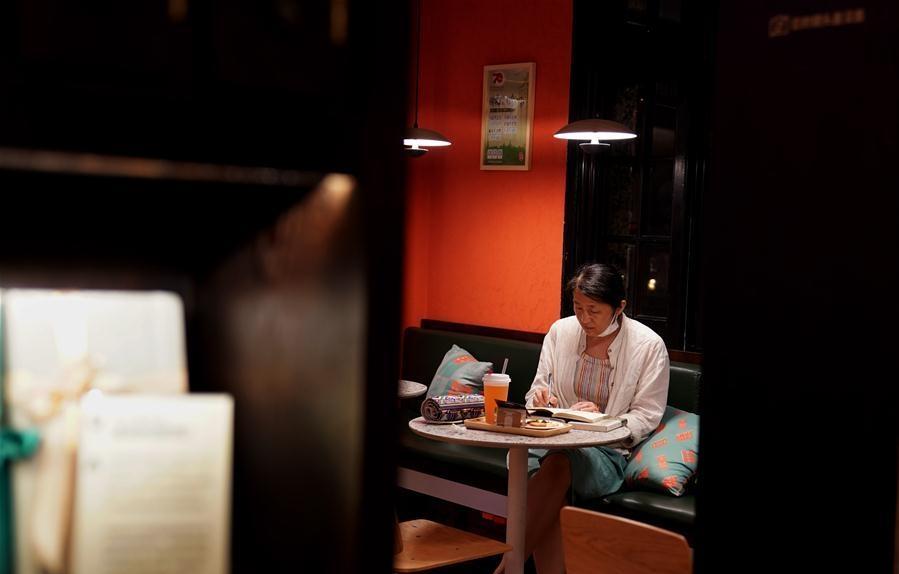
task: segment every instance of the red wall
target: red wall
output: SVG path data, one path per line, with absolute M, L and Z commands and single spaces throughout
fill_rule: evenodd
M 417 325 L 424 318 L 542 332 L 559 316 L 560 303 L 566 145 L 551 134 L 567 123 L 568 110 L 572 12 L 571 0 L 422 0 L 422 33 L 419 125 L 445 134 L 454 144 L 448 148 L 435 148 L 423 157 L 408 160 L 409 177 L 404 325 Z M 480 171 L 479 156 L 483 65 L 537 62 L 530 171 Z

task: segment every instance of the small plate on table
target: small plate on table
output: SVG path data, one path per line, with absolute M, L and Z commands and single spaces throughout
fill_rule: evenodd
M 524 428 L 544 430 L 559 428 L 565 425 L 565 423 L 551 418 L 544 418 L 531 418 L 526 421 Z

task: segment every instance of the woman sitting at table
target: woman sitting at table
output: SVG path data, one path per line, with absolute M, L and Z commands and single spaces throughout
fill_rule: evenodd
M 664 341 L 648 327 L 624 315 L 626 304 L 623 277 L 613 266 L 592 263 L 581 268 L 567 285 L 573 294 L 575 316 L 563 318 L 554 323 L 545 337 L 536 376 L 526 396 L 527 407 L 549 406 L 604 413 L 624 418 L 631 434 L 628 440 L 613 447 L 601 446 L 561 450 L 530 449 L 528 470 L 533 473 L 528 484 L 527 519 L 525 557 L 533 553 L 538 572 L 542 574 L 564 571 L 559 512 L 571 495 L 572 501 L 597 498 L 617 491 L 622 486 L 629 449 L 643 440 L 658 426 L 666 406 L 669 381 L 669 359 Z M 504 572 L 502 562 L 495 572 Z

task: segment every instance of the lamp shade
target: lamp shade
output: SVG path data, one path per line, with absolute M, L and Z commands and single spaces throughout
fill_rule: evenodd
M 580 120 L 570 123 L 559 130 L 554 135 L 555 138 L 570 140 L 585 140 L 596 143 L 600 141 L 623 140 L 636 138 L 637 136 L 632 130 L 623 124 L 614 121 L 601 119 L 587 119 L 585 120 Z
M 415 127 L 406 129 L 403 141 L 404 145 L 412 148 L 449 146 L 451 143 L 448 139 L 437 131 Z

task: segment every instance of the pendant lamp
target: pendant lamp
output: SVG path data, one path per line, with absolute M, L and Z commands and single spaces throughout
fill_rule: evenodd
M 411 157 L 419 157 L 428 152 L 427 147 L 438 147 L 451 145 L 450 141 L 437 131 L 421 128 L 418 125 L 419 92 L 420 68 L 421 24 L 421 0 L 417 1 L 418 39 L 416 49 L 416 83 L 415 106 L 415 118 L 413 127 L 406 130 L 403 142 L 406 153 Z
M 587 140 L 578 146 L 586 153 L 593 154 L 610 145 L 607 141 L 616 141 L 632 139 L 638 137 L 633 131 L 623 124 L 614 121 L 596 118 L 592 119 L 580 120 L 570 123 L 559 130 L 554 134 L 554 138 L 570 140 Z

